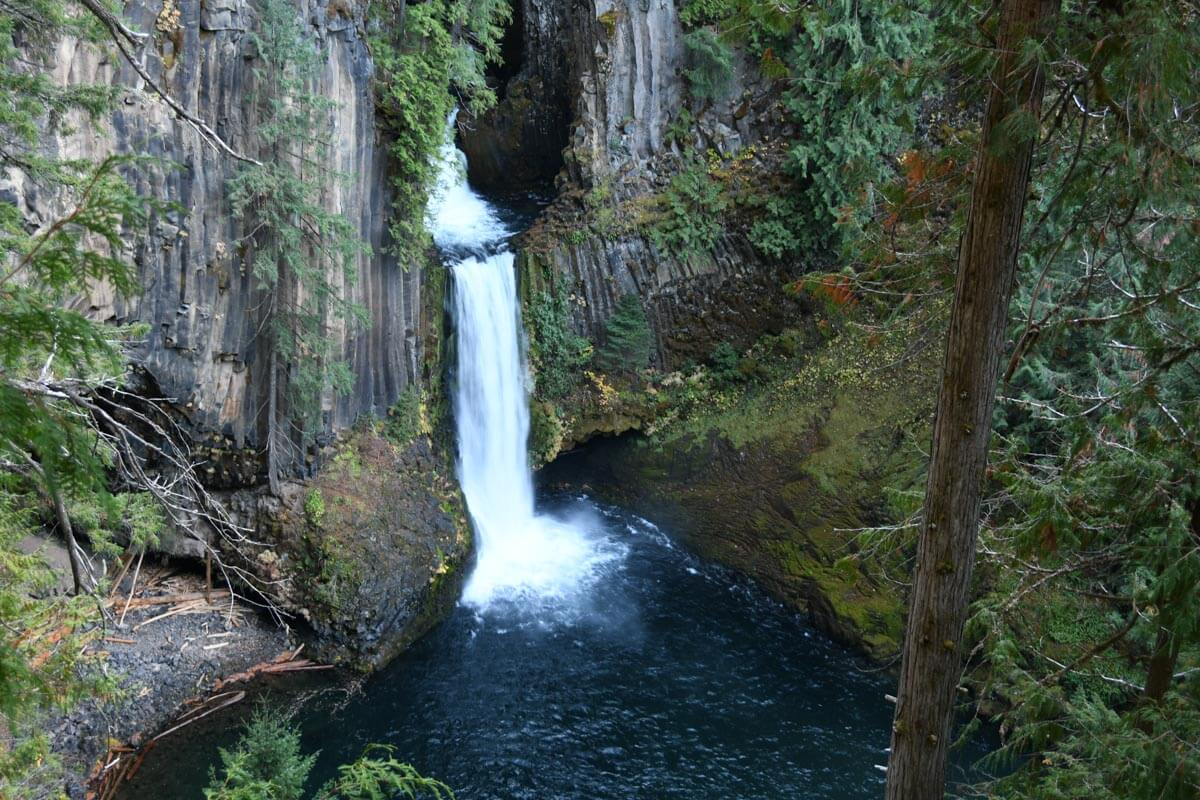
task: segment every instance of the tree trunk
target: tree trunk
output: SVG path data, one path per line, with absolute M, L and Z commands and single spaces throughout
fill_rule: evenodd
M 1014 111 L 1040 116 L 1044 78 L 1040 68 L 1021 59 L 1022 43 L 1044 35 L 1059 5 L 1058 0 L 1002 0 L 999 19 L 996 66 L 993 71 L 967 225 L 960 245 L 957 281 L 940 388 L 914 582 L 909 611 L 887 776 L 887 800 L 940 800 L 944 794 L 945 771 L 956 692 L 962 669 L 961 637 L 967 613 L 993 407 L 1031 167 L 1034 140 L 1004 141 L 999 124 Z
M 277 439 L 279 435 L 278 406 L 278 366 L 277 343 L 272 340 L 269 361 L 267 443 L 267 460 L 269 489 L 272 495 L 278 497 L 280 493 L 279 472 L 279 449 Z
M 1159 610 L 1159 625 L 1153 652 L 1147 667 L 1147 676 L 1142 695 L 1142 702 L 1157 704 L 1161 702 L 1173 681 L 1180 651 L 1181 637 L 1174 634 L 1170 620 L 1175 608 L 1188 599 L 1176 593 L 1165 600 Z M 1197 544 L 1200 544 L 1200 501 L 1196 501 L 1191 504 L 1190 531 Z M 1143 730 L 1150 732 L 1149 727 L 1145 726 Z
M 1149 662 L 1147 678 L 1143 693 L 1143 701 L 1157 704 L 1161 702 L 1172 682 L 1179 655 L 1179 637 L 1173 635 L 1167 627 L 1161 626 L 1158 631 L 1154 651 Z
M 71 522 L 59 489 L 54 480 L 47 475 L 45 480 L 46 486 L 55 509 L 56 515 L 66 543 L 72 575 L 74 592 L 76 596 L 82 595 L 84 591 L 83 569 L 79 561 L 78 547 Z

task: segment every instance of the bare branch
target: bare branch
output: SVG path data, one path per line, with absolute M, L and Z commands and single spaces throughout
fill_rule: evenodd
M 187 110 L 149 74 L 142 60 L 136 56 L 134 50 L 142 50 L 150 35 L 133 31 L 127 27 L 98 0 L 77 0 L 84 7 L 104 25 L 121 55 L 140 77 L 175 113 L 177 117 L 193 127 L 203 139 L 216 149 L 237 160 L 261 166 L 261 162 L 242 153 L 231 146 L 202 119 Z

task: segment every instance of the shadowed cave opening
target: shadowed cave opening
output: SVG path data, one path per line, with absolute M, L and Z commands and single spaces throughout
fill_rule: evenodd
M 470 182 L 478 190 L 496 198 L 532 192 L 542 195 L 551 194 L 554 180 L 564 165 L 563 149 L 568 145 L 574 106 L 570 62 L 572 28 L 558 24 L 553 2 L 544 6 L 531 5 L 529 0 L 513 3 L 513 15 L 501 39 L 501 63 L 488 66 L 487 79 L 497 95 L 497 106 L 477 116 L 464 112 L 458 116 L 458 144 L 467 156 Z
M 495 64 L 490 64 L 485 72 L 488 83 L 495 89 L 498 101 L 503 101 L 507 95 L 508 83 L 519 74 L 523 66 L 525 45 L 524 26 L 524 11 L 523 6 L 520 2 L 512 4 L 512 17 L 504 32 L 500 45 L 501 61 Z

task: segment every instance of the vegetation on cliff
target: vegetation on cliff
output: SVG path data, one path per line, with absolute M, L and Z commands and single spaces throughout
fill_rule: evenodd
M 426 201 L 436 171 L 435 153 L 443 143 L 447 118 L 457 104 L 478 115 L 493 105 L 496 99 L 483 74 L 487 65 L 498 61 L 504 25 L 512 18 L 508 0 L 432 0 L 411 5 L 403 0 L 386 0 L 371 9 L 375 31 L 371 43 L 376 72 L 377 111 L 390 140 L 389 151 L 393 162 L 392 245 L 403 259 L 421 258 L 431 239 L 423 224 Z
M 112 48 L 183 124 L 242 167 L 228 186 L 229 201 L 249 232 L 236 248 L 260 290 L 258 345 L 270 362 L 268 475 L 278 495 L 286 461 L 300 462 L 325 424 L 320 412 L 326 395 L 349 390 L 349 372 L 332 346 L 331 327 L 364 325 L 362 310 L 345 298 L 362 245 L 356 228 L 327 201 L 343 177 L 329 170 L 334 102 L 313 92 L 325 58 L 291 1 L 257 0 L 253 4 L 253 103 L 260 149 L 240 153 L 156 82 L 139 53 L 159 34 L 177 33 L 179 12 L 166 5 L 153 34 L 134 30 L 106 3 L 95 0 L 35 0 L 0 6 L 0 161 L 7 186 L 0 204 L 0 379 L 0 796 L 59 797 L 64 784 L 39 720 L 83 694 L 111 694 L 116 685 L 86 645 L 97 636 L 112 573 L 131 574 L 169 519 L 208 552 L 225 579 L 260 593 L 270 605 L 283 600 L 258 580 L 272 564 L 251 554 L 264 552 L 205 489 L 189 445 L 167 405 L 126 388 L 139 375 L 127 362 L 145 328 L 113 326 L 95 318 L 78 300 L 96 289 L 126 300 L 141 294 L 134 254 L 147 230 L 174 222 L 189 211 L 145 195 L 148 158 L 123 154 L 93 161 L 55 156 L 60 140 L 88 126 L 104 126 L 126 89 L 118 85 L 62 84 L 47 55 L 65 38 L 87 47 Z M 494 57 L 507 4 L 486 1 L 422 4 L 409 16 L 415 30 L 393 58 L 417 62 L 416 100 L 422 111 L 433 111 L 425 138 L 395 143 L 398 163 L 426 164 L 441 138 L 454 87 L 484 104 L 483 64 Z M 408 419 L 394 420 L 412 461 L 399 483 L 418 474 L 435 483 L 420 490 L 421 509 L 447 542 L 445 550 L 428 554 L 428 584 L 406 611 L 428 625 L 469 542 L 457 491 L 433 466 L 424 420 L 413 431 Z M 315 536 L 316 574 L 330 578 L 311 590 L 337 615 L 356 562 L 331 549 L 336 537 Z M 30 554 L 31 534 L 55 529 L 65 540 L 74 593 L 60 596 L 57 576 L 40 551 Z M 302 505 L 314 532 L 339 524 L 347 498 L 317 486 Z M 428 175 L 401 176 L 411 206 L 424 205 Z M 54 199 L 51 218 L 34 218 L 22 198 L 29 193 Z M 424 233 L 397 242 L 420 249 Z M 217 542 L 206 540 L 200 525 L 216 533 Z
M 289 465 L 301 460 L 322 428 L 322 402 L 327 392 L 343 395 L 352 389 L 352 376 L 340 353 L 333 353 L 329 327 L 340 324 L 356 329 L 367 324 L 364 308 L 347 300 L 346 289 L 356 280 L 355 257 L 363 248 L 354 225 L 344 215 L 325 207 L 325 193 L 347 177 L 333 173 L 327 165 L 333 144 L 332 116 L 336 103 L 313 93 L 311 87 L 326 58 L 305 33 L 290 0 L 261 0 L 259 29 L 249 34 L 258 51 L 254 102 L 262 117 L 258 128 L 261 162 L 244 164 L 227 188 L 233 213 L 246 218 L 246 235 L 238 242 L 262 296 L 261 346 L 270 356 L 266 423 L 267 475 L 274 493 Z

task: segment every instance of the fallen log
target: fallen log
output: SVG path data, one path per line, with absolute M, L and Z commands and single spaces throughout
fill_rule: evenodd
M 129 603 L 129 608 L 135 608 L 200 601 L 206 601 L 205 592 L 187 592 L 168 595 L 133 598 Z M 226 590 L 214 590 L 211 594 L 212 600 L 223 600 L 230 598 L 230 592 Z M 105 604 L 111 607 L 115 603 L 111 599 Z M 118 597 L 117 602 L 121 602 Z

